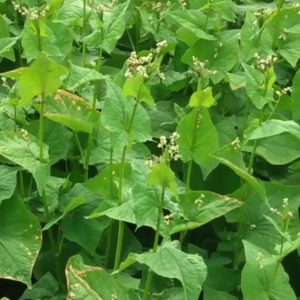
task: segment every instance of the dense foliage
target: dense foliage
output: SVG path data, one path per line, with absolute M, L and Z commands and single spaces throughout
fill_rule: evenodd
M 1 70 L 0 107 L 0 285 L 11 286 L 11 291 L 0 290 L 0 296 L 12 299 L 129 300 L 235 300 L 300 300 L 300 234 L 299 226 L 300 180 L 300 2 L 285 0 L 257 2 L 253 0 L 181 0 L 161 1 L 139 0 L 0 0 L 0 66 Z M 19 296 L 12 281 L 22 283 Z

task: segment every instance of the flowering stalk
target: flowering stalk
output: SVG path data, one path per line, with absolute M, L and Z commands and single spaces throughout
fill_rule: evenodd
M 40 96 L 40 107 L 39 128 L 39 159 L 43 164 L 44 158 L 44 109 L 44 105 L 45 99 L 44 94 L 43 92 Z M 57 253 L 54 236 L 53 231 L 51 226 L 48 230 L 48 236 L 54 257 L 56 257 L 55 261 L 56 267 L 56 273 L 58 279 L 60 276 L 60 268 L 58 260 L 56 255 Z M 43 189 L 42 194 L 42 199 L 44 211 L 44 215 L 47 222 L 50 220 L 50 216 L 49 207 L 45 191 L 45 189 Z
M 158 206 L 158 216 L 157 220 L 156 229 L 153 246 L 152 250 L 155 252 L 157 251 L 160 233 L 161 218 L 163 214 L 163 205 L 165 190 L 165 188 L 162 188 Z M 149 269 L 147 275 L 145 286 L 142 298 L 142 300 L 148 300 L 149 296 L 149 292 L 151 285 L 153 276 L 153 272 Z
M 118 228 L 118 234 L 117 245 L 114 264 L 114 270 L 117 270 L 119 267 L 122 250 L 123 241 L 124 237 L 124 223 L 123 221 L 119 221 Z M 123 148 L 121 162 L 121 170 L 119 180 L 119 195 L 118 197 L 120 206 L 123 202 L 123 179 L 125 171 L 126 154 L 127 150 L 127 146 L 126 144 Z M 139 102 L 139 97 L 137 97 L 130 120 L 127 131 L 129 136 L 130 136 L 133 125 L 133 123 L 136 112 Z
M 185 181 L 185 193 L 186 197 L 188 193 L 191 189 L 190 186 L 190 182 L 192 171 L 193 160 L 190 160 L 188 163 L 187 171 Z M 198 107 L 196 116 L 195 121 L 193 128 L 192 137 L 192 145 L 194 145 L 196 141 L 196 137 L 197 129 L 199 128 L 202 118 L 201 113 L 200 115 L 200 110 Z M 180 238 L 179 238 L 181 245 L 184 243 L 185 238 L 188 231 L 186 230 L 181 232 L 180 233 Z
M 92 149 L 92 141 L 93 137 L 92 134 L 94 133 L 90 132 L 88 136 L 87 148 L 86 153 L 84 157 L 83 163 L 84 169 L 84 179 L 87 180 L 88 178 L 89 163 L 91 151 Z M 94 110 L 96 110 L 97 94 L 97 80 L 94 85 L 94 90 L 92 108 Z M 98 60 L 96 65 L 96 69 L 99 73 L 101 67 L 102 61 L 102 49 L 100 49 Z
M 241 211 L 239 219 L 237 235 L 237 239 L 234 252 L 233 265 L 233 269 L 238 269 L 240 263 L 240 259 L 242 251 L 241 243 L 243 232 L 243 226 L 245 215 L 245 209 L 246 208 L 242 207 L 240 209 Z M 250 155 L 250 157 L 247 169 L 248 174 L 252 175 L 253 169 L 253 165 L 258 145 L 258 140 L 255 140 L 254 143 L 252 151 Z M 270 57 L 268 57 L 265 61 L 261 61 L 259 56 L 255 55 L 258 60 L 258 65 L 260 65 L 260 67 L 258 67 L 263 69 L 267 68 L 270 68 L 272 64 L 276 61 L 276 58 Z M 264 90 L 263 96 L 265 97 L 269 88 L 267 79 L 265 79 Z M 264 115 L 264 109 L 265 107 L 262 108 L 259 120 L 259 126 L 262 123 Z M 247 191 L 245 191 L 245 200 L 247 195 Z M 263 68 L 261 65 L 264 65 Z

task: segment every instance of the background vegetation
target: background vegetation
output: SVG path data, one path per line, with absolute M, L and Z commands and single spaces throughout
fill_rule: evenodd
M 12 299 L 76 299 L 231 300 L 300 300 L 299 215 L 300 193 L 300 73 L 299 68 L 300 46 L 300 1 L 202 0 L 143 1 L 139 0 L 116 1 L 86 0 L 0 0 L 0 67 L 1 75 L 0 100 L 0 296 Z

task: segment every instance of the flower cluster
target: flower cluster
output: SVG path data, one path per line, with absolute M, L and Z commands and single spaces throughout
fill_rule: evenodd
M 162 40 L 164 41 L 159 42 L 156 44 L 156 48 L 150 50 L 150 52 L 146 55 L 138 56 L 136 52 L 134 50 L 131 54 L 126 63 L 127 64 L 127 68 L 125 73 L 125 77 L 130 78 L 134 76 L 135 75 L 139 75 L 146 79 L 147 79 L 152 72 L 155 71 L 159 77 L 163 80 L 165 79 L 165 75 L 159 70 L 159 65 L 157 59 L 160 54 L 161 54 L 162 50 L 166 48 L 168 44 L 166 40 Z
M 158 145 L 156 146 L 160 149 L 161 149 L 163 154 L 165 153 L 167 154 L 167 158 L 170 162 L 171 160 L 175 161 L 178 161 L 181 157 L 179 153 L 179 146 L 177 143 L 177 139 L 179 138 L 179 134 L 177 132 L 173 132 L 171 136 L 168 138 L 165 136 L 160 136 Z M 146 165 L 151 168 L 155 165 L 162 161 L 162 160 L 166 158 L 164 155 L 160 156 L 152 155 L 149 159 L 145 161 Z
M 268 55 L 265 59 L 261 57 L 258 53 L 255 53 L 254 57 L 256 58 L 256 68 L 259 70 L 263 71 L 269 68 L 278 60 L 277 56 L 272 54 Z
M 292 87 L 286 87 L 281 90 L 277 90 L 275 93 L 280 97 L 283 95 L 285 95 L 292 92 Z
M 194 201 L 194 204 L 198 207 L 196 208 L 201 208 L 202 204 L 203 205 L 205 197 L 205 195 L 201 193 L 199 197 Z
M 90 0 L 89 2 L 89 6 L 94 9 L 97 13 L 101 15 L 105 12 L 107 11 L 111 11 L 118 2 L 118 0 L 111 0 L 109 4 L 106 5 L 102 4 L 95 3 L 95 1 L 94 0 Z
M 270 212 L 277 215 L 283 220 L 288 220 L 293 217 L 293 213 L 289 210 L 288 198 L 287 197 L 282 199 L 282 205 L 281 209 L 275 208 L 270 207 Z
M 168 226 L 170 223 L 173 219 L 173 215 L 171 214 L 167 214 L 169 215 L 165 215 L 164 218 L 165 221 Z
M 192 59 L 193 64 L 191 69 L 189 70 L 188 71 L 188 75 L 193 76 L 201 76 L 205 78 L 206 78 L 217 73 L 215 70 L 211 70 L 207 68 L 208 61 L 203 61 L 205 62 L 200 61 L 197 57 L 193 56 Z
M 150 5 L 151 10 L 157 13 L 160 13 L 165 10 L 169 8 L 170 6 L 171 8 L 171 3 L 172 2 L 168 1 L 165 3 L 159 1 L 157 2 L 152 1 L 151 0 Z
M 287 39 L 288 31 L 286 28 L 283 30 L 283 34 L 282 32 L 278 37 L 279 40 L 281 40 L 285 41 Z
M 271 15 L 273 12 L 273 10 L 269 8 L 265 9 L 264 9 L 254 12 L 254 15 L 259 18 L 264 19 Z
M 170 160 L 172 160 L 176 161 L 180 159 L 179 150 L 179 146 L 177 143 L 177 139 L 179 138 L 179 134 L 177 132 L 173 132 L 169 139 L 169 141 L 165 136 L 161 136 L 160 139 L 160 141 L 157 146 L 157 147 L 162 149 L 163 151 L 166 150 L 167 150 L 169 157 Z
M 259 264 L 260 269 L 263 269 L 264 265 L 264 260 L 265 262 L 264 256 L 262 252 L 258 252 L 257 255 L 256 260 Z
M 7 78 L 3 77 L 1 77 L 2 85 L 1 83 L 2 87 L 3 87 L 8 90 L 10 90 L 11 89 L 8 83 L 7 82 Z
M 178 0 L 179 3 L 182 9 L 186 9 L 187 7 L 187 1 L 185 0 Z
M 30 148 L 30 144 L 28 132 L 26 129 L 21 128 L 20 130 L 21 136 L 25 141 L 27 145 L 28 148 Z
M 14 2 L 12 2 L 13 4 L 14 10 L 19 13 L 23 16 L 27 16 L 30 20 L 37 20 L 42 17 L 45 17 L 50 8 L 49 5 L 46 5 L 43 9 L 39 9 L 35 7 L 29 8 L 20 5 Z
M 239 138 L 237 138 L 239 137 L 235 138 L 235 140 L 230 143 L 234 150 L 239 150 L 241 147 L 241 143 Z
M 149 168 L 153 168 L 153 166 L 157 164 L 161 161 L 161 157 L 159 157 L 155 155 L 151 155 L 151 159 L 150 157 L 149 159 L 145 161 L 145 163 Z

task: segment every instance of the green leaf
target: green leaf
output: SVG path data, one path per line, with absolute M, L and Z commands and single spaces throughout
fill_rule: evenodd
M 66 298 L 65 297 L 60 291 L 59 285 L 54 276 L 49 272 L 44 275 L 33 285 L 31 289 L 27 289 L 24 293 L 19 299 L 20 300 L 44 299 L 53 300 L 63 300 Z
M 73 134 L 64 126 L 54 122 L 46 119 L 44 123 L 44 139 L 45 143 L 49 146 L 49 158 L 52 165 L 56 163 L 62 159 L 66 159 L 69 151 L 71 147 L 72 143 Z M 32 135 L 38 136 L 39 125 L 39 121 L 38 120 L 31 122 L 25 127 Z
M 43 95 L 45 97 L 54 94 L 60 86 L 62 84 L 61 77 L 66 74 L 66 68 L 56 63 L 45 54 L 42 52 L 31 66 L 24 69 L 18 81 L 18 89 L 21 99 L 19 103 L 20 106 L 24 106 L 28 105 L 35 96 Z
M 189 104 L 190 107 L 196 107 L 198 108 L 203 107 L 208 108 L 215 104 L 215 100 L 212 94 L 212 89 L 211 87 L 207 87 L 207 88 L 201 91 L 197 91 L 193 93 L 190 99 Z
M 299 51 L 300 53 L 300 34 L 298 33 L 296 34 L 289 34 L 284 43 L 280 48 L 278 51 L 282 57 L 284 57 L 291 66 L 296 67 L 298 61 L 300 57 Z
M 30 18 L 27 18 L 21 36 L 22 40 L 21 41 L 24 52 L 23 53 L 24 57 L 29 61 L 36 59 L 39 55 L 41 50 L 46 53 L 50 57 L 55 58 L 55 60 L 62 61 L 72 50 L 73 37 L 70 28 L 62 22 L 52 22 L 48 20 L 47 23 L 41 18 L 38 20 L 30 20 Z
M 133 198 L 132 200 L 134 204 L 133 209 L 136 219 L 136 223 L 137 227 L 146 226 L 156 229 L 157 221 L 158 216 L 159 218 L 158 210 L 157 208 L 159 204 L 159 197 L 160 197 L 158 189 L 153 188 L 148 186 L 143 183 L 140 183 L 135 186 L 133 190 Z M 138 198 L 138 201 L 134 200 Z
M 173 279 L 176 279 L 180 281 L 184 290 L 184 300 L 197 300 L 201 292 L 202 286 L 207 274 L 203 258 L 196 254 L 188 254 L 176 248 L 175 242 L 168 242 L 159 247 L 156 252 L 145 252 L 141 254 L 134 254 L 129 256 L 121 265 L 121 269 L 127 264 L 127 260 L 130 260 L 132 264 L 135 261 L 146 265 L 155 273 L 160 276 Z
M 16 187 L 17 183 L 17 177 L 16 177 L 18 170 L 18 168 L 13 168 L 8 166 L 2 165 L 0 167 L 0 179 L 1 177 L 0 186 L 0 192 L 1 190 L 0 199 L 0 204 L 1 204 L 3 200 L 8 199 L 12 196 Z
M 230 211 L 241 206 L 243 203 L 236 199 L 227 196 L 223 196 L 215 193 L 204 191 L 202 192 L 198 191 L 194 191 L 186 194 L 179 195 L 180 205 L 184 214 L 184 218 L 174 219 L 170 224 L 168 229 L 172 235 L 173 234 L 181 231 L 194 229 L 200 227 L 205 224 L 217 218 L 226 214 Z
M 103 14 L 103 21 L 100 28 L 95 31 L 85 39 L 89 45 L 100 48 L 104 50 L 110 54 L 116 46 L 117 43 L 123 34 L 125 30 L 126 13 L 129 2 L 127 1 L 117 5 L 111 10 L 105 10 Z
M 252 12 L 248 11 L 246 13 L 245 20 L 240 32 L 240 37 L 242 48 L 247 60 L 255 55 L 260 49 L 257 49 L 261 46 L 259 36 L 260 38 L 260 29 L 259 22 L 257 18 Z
M 82 0 L 65 0 L 60 8 L 57 13 L 56 19 L 54 20 L 61 22 L 62 22 L 68 26 L 73 25 L 78 26 L 82 26 L 82 18 L 83 20 L 82 13 L 83 11 Z M 90 10 L 88 6 L 87 7 L 87 15 L 90 11 Z
M 86 299 L 95 300 L 101 300 L 115 298 L 119 300 L 128 300 L 127 295 L 125 288 L 116 280 L 108 273 L 103 269 L 99 267 L 86 265 L 83 263 L 82 258 L 78 255 L 71 257 L 67 263 L 66 272 L 68 292 L 67 299 L 80 300 L 88 300 Z
M 137 76 L 130 78 L 128 78 L 125 82 L 123 86 L 123 91 L 125 96 L 132 96 L 137 100 L 141 102 L 144 102 L 151 106 L 155 106 L 155 103 L 148 88 L 144 83 L 144 81 L 142 77 L 138 75 Z
M 218 136 L 217 131 L 210 118 L 209 112 L 204 108 L 200 110 L 195 107 L 191 112 L 186 115 L 179 123 L 176 130 L 180 136 L 178 140 L 179 150 L 183 161 L 186 162 L 193 160 L 200 166 L 204 177 L 205 179 L 209 174 L 218 164 L 210 155 L 218 149 Z
M 267 138 L 263 140 L 260 140 L 256 149 L 256 154 L 264 158 L 265 160 L 274 165 L 284 165 L 289 163 L 299 158 L 300 156 L 300 149 L 299 140 L 292 135 L 288 133 L 284 133 L 279 135 Z
M 236 148 L 235 144 L 229 144 L 218 151 L 212 156 L 219 161 L 221 163 L 227 166 L 231 169 L 239 176 L 245 180 L 247 182 L 255 189 L 262 200 L 266 201 L 266 197 L 265 190 L 263 183 L 259 181 L 256 178 L 249 174 L 244 163 L 242 154 L 239 149 Z
M 105 78 L 103 75 L 94 69 L 84 68 L 79 66 L 73 65 L 71 65 L 71 68 L 67 83 L 67 89 L 72 91 L 79 87 L 81 85 L 85 83 L 87 83 L 91 81 L 100 80 Z
M 201 62 L 205 62 L 209 70 L 215 70 L 223 72 L 229 72 L 234 66 L 238 61 L 239 53 L 238 36 L 238 32 L 232 30 L 216 33 L 216 39 L 207 41 L 201 39 L 196 42 L 191 49 L 191 56 L 196 56 Z
M 273 41 L 273 48 L 277 48 L 280 55 L 284 57 L 293 67 L 295 67 L 300 56 L 299 52 L 300 46 L 300 35 L 296 33 L 289 33 L 289 29 L 290 29 L 299 24 L 299 17 L 297 9 L 291 7 L 287 7 L 282 9 L 275 14 L 272 14 L 266 21 L 263 26 L 263 31 L 261 36 L 262 41 L 267 33 L 272 37 Z
M 10 279 L 20 281 L 24 283 L 29 287 L 31 287 L 31 278 L 33 266 L 41 246 L 41 231 L 39 222 L 34 215 L 31 214 L 25 207 L 23 203 L 20 199 L 14 197 L 10 199 L 2 202 L 0 208 L 0 229 L 1 233 L 0 238 L 0 278 Z
M 33 136 L 26 134 L 18 132 L 8 132 L 0 131 L 0 155 L 29 171 L 33 176 L 36 182 L 38 191 L 41 194 L 50 175 L 50 169 L 49 165 L 39 160 L 40 153 L 37 139 Z M 44 144 L 44 159 L 47 160 L 49 159 L 48 154 L 48 147 Z
M 289 120 L 285 121 L 283 120 L 272 119 L 262 123 L 259 127 L 252 131 L 250 135 L 248 136 L 247 140 L 253 140 L 266 138 L 282 134 L 283 133 L 289 133 L 295 137 L 300 139 L 300 125 L 297 123 L 293 121 Z
M 265 188 L 268 202 L 263 201 L 258 197 L 255 188 L 251 188 L 249 185 L 245 186 L 236 193 L 233 194 L 234 197 L 243 198 L 245 203 L 243 207 L 244 216 L 243 227 L 243 238 L 265 250 L 270 253 L 274 253 L 275 245 L 281 244 L 282 240 L 282 236 L 273 225 L 266 217 L 267 216 L 273 218 L 280 228 L 282 225 L 282 218 L 274 213 L 271 212 L 270 208 L 277 209 L 278 211 L 282 211 L 283 199 L 288 198 L 288 208 L 291 213 L 296 214 L 300 203 L 298 195 L 299 186 L 286 185 L 277 183 L 265 182 Z M 297 236 L 299 224 L 297 218 L 290 220 L 288 231 L 291 237 Z M 239 216 L 237 215 L 235 220 L 230 220 L 230 213 L 225 217 L 230 221 L 238 222 Z
M 106 218 L 102 218 L 87 220 L 85 217 L 91 214 L 99 204 L 99 198 L 93 194 L 79 184 L 76 184 L 73 188 L 66 196 L 66 205 L 64 209 L 64 216 L 62 222 L 62 228 L 65 238 L 76 243 L 86 250 L 90 255 L 94 255 L 102 235 L 104 231 L 110 223 L 110 220 Z
M 246 90 L 247 94 L 257 109 L 262 109 L 265 104 L 270 103 L 273 99 L 273 90 L 269 88 L 266 84 L 266 80 L 265 75 L 258 70 L 251 66 L 245 65 L 243 65 L 245 71 L 246 77 Z
M 171 192 L 175 194 L 176 192 L 176 188 L 175 175 L 171 169 L 167 165 L 164 161 L 154 166 L 149 175 L 148 180 L 148 184 L 151 185 L 157 185 L 163 188 L 164 189 L 168 188 Z
M 210 40 L 215 40 L 215 37 L 205 32 L 205 22 L 206 18 L 205 16 L 201 11 L 197 10 L 177 10 L 179 11 L 174 11 L 168 12 L 168 16 L 176 22 L 180 27 L 189 31 L 193 34 L 199 39 Z
M 289 279 L 281 264 L 279 264 L 278 269 L 276 265 L 278 258 L 270 256 L 266 251 L 251 243 L 244 240 L 243 242 L 245 250 L 246 260 L 246 264 L 243 269 L 242 273 L 241 284 L 243 295 L 243 299 L 247 300 L 254 299 L 260 300 L 279 299 L 287 299 L 296 300 L 297 298 L 293 290 L 289 284 Z M 276 268 L 276 273 L 274 273 Z
M 97 125 L 98 120 L 100 116 L 99 112 L 92 108 L 92 105 L 78 96 L 70 93 L 63 90 L 59 90 L 54 97 L 49 97 L 45 103 L 44 108 L 44 116 L 49 119 L 53 121 L 63 125 L 69 128 L 75 132 L 81 132 L 92 133 L 93 127 Z M 38 110 L 40 106 L 36 106 Z
M 139 103 L 137 106 L 131 129 L 130 126 L 131 119 L 136 103 L 131 97 L 125 97 L 122 92 L 119 86 L 114 83 L 110 80 L 106 80 L 107 92 L 102 113 L 102 122 L 106 129 L 107 129 L 113 134 L 113 143 L 126 144 L 133 139 L 138 142 L 144 142 L 151 139 L 151 131 L 150 120 L 144 108 Z
M 277 165 L 281 165 L 289 163 L 300 157 L 300 127 L 295 121 L 291 121 L 275 120 L 275 119 L 264 122 L 261 126 L 257 128 L 249 135 L 248 140 L 257 140 L 256 154 L 261 156 L 265 159 L 272 164 Z
M 246 78 L 240 74 L 232 73 L 228 73 L 225 75 L 227 75 L 231 90 L 236 90 L 245 87 L 246 83 Z
M 204 300 L 238 300 L 238 298 L 225 292 L 221 291 L 220 291 L 206 287 L 204 289 Z
M 14 37 L 12 38 L 9 37 L 5 38 L 0 38 L 0 57 L 5 57 L 9 56 L 10 58 L 9 54 L 16 42 L 17 42 L 18 38 Z
M 17 37 L 10 37 L 8 25 L 4 14 L 1 14 L 0 17 L 0 57 L 4 57 L 10 60 L 15 61 L 15 57 L 13 47 L 19 38 Z

